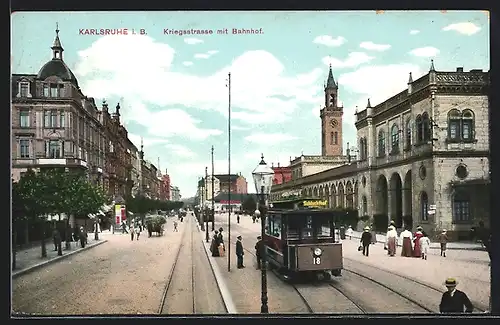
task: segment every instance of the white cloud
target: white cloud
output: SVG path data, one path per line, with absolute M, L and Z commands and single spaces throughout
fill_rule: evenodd
M 204 53 L 198 53 L 194 55 L 194 58 L 199 59 L 207 59 L 214 55 L 215 54 L 219 52 L 216 50 L 211 50 Z
M 428 46 L 427 47 L 417 48 L 410 51 L 409 53 L 412 55 L 420 57 L 434 57 L 438 55 L 440 51 L 440 50 L 434 47 Z
M 456 23 L 446 26 L 441 30 L 446 31 L 455 31 L 461 34 L 467 35 L 469 36 L 475 34 L 481 30 L 481 27 L 478 26 L 471 22 L 459 22 L 461 23 Z
M 356 67 L 364 63 L 370 62 L 375 57 L 370 56 L 363 52 L 350 52 L 347 58 L 343 60 L 335 58 L 329 57 L 323 57 L 322 62 L 326 65 L 330 65 L 334 68 L 349 68 Z
M 184 61 L 183 64 L 185 66 L 189 66 L 193 65 L 193 62 L 189 61 Z
M 170 151 L 168 152 L 172 154 L 180 157 L 191 158 L 196 156 L 196 153 L 191 150 L 187 147 L 182 145 L 176 144 L 168 144 L 167 143 L 166 148 Z
M 261 145 L 274 145 L 280 143 L 297 139 L 296 137 L 288 134 L 278 133 L 257 133 L 244 137 L 247 142 L 255 143 Z
M 364 110 L 370 97 L 371 105 L 374 106 L 386 100 L 407 88 L 409 74 L 411 71 L 414 81 L 424 74 L 418 65 L 410 64 L 393 64 L 391 65 L 368 66 L 362 67 L 355 71 L 339 75 L 339 82 L 344 88 L 350 92 L 355 93 L 358 99 L 353 106 L 348 107 L 344 107 L 344 121 L 349 124 L 354 123 L 354 113 L 357 105 L 359 111 Z
M 343 45 L 346 41 L 345 37 L 340 36 L 333 38 L 332 36 L 326 35 L 320 35 L 322 36 L 317 36 L 313 41 L 313 43 L 318 44 L 324 45 L 330 47 L 337 47 Z
M 388 44 L 377 44 L 370 41 L 366 41 L 368 42 L 361 42 L 359 46 L 364 49 L 378 51 L 385 51 L 392 47 Z
M 309 72 L 297 75 L 285 75 L 284 65 L 269 52 L 261 50 L 245 52 L 233 59 L 231 63 L 208 76 L 200 77 L 189 74 L 169 71 L 175 56 L 175 50 L 166 44 L 160 43 L 147 36 L 134 36 L 130 35 L 126 37 L 108 36 L 99 38 L 86 50 L 79 52 L 79 60 L 74 71 L 78 77 L 82 88 L 87 93 L 98 99 L 114 97 L 122 97 L 131 104 L 130 110 L 136 111 L 135 104 L 140 104 L 144 107 L 154 105 L 161 107 L 181 105 L 187 105 L 203 110 L 211 110 L 227 116 L 227 99 L 228 89 L 226 85 L 228 72 L 232 72 L 232 105 L 234 109 L 233 118 L 245 123 L 276 123 L 290 118 L 292 112 L 305 103 L 314 103 L 321 85 L 320 80 L 325 77 L 325 70 L 319 68 Z M 292 95 L 290 98 L 281 98 L 277 95 Z M 193 97 L 192 89 L 197 89 L 197 94 Z M 148 82 L 138 82 L 138 80 L 148 80 Z M 145 120 L 139 116 L 138 120 Z
M 408 33 L 411 35 L 415 35 L 420 33 L 420 31 L 418 30 L 412 30 Z
M 187 44 L 192 45 L 203 43 L 204 41 L 200 39 L 196 38 L 184 38 L 184 42 Z

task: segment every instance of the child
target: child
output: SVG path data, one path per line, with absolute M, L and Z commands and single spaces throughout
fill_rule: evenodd
M 421 258 L 425 260 L 427 260 L 428 251 L 430 247 L 430 240 L 426 233 L 427 232 L 422 232 L 422 236 L 419 240 L 419 245 L 421 249 Z
M 178 226 L 177 220 L 176 222 L 175 220 L 173 224 L 174 226 L 174 232 L 178 232 L 177 226 Z
M 349 226 L 347 230 L 346 231 L 346 235 L 349 239 L 350 240 L 352 239 L 353 231 L 352 226 Z

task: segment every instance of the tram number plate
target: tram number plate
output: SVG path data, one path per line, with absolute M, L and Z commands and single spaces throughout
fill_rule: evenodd
M 321 263 L 321 258 L 319 257 L 313 257 L 313 264 L 316 265 L 320 265 Z

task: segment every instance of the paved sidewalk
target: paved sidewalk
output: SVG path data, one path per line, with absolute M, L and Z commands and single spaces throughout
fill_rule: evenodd
M 41 246 L 36 246 L 17 251 L 16 256 L 16 269 L 12 271 L 12 276 L 15 277 L 22 275 L 49 264 L 86 250 L 99 245 L 103 244 L 108 241 L 105 239 L 106 235 L 99 234 L 99 241 L 94 241 L 94 233 L 88 233 L 88 243 L 85 248 L 82 249 L 79 242 L 71 242 L 71 248 L 68 250 L 65 249 L 65 242 L 62 242 L 62 256 L 58 256 L 56 251 L 54 251 L 54 246 L 50 238 L 46 243 L 47 255 L 46 259 L 41 257 Z

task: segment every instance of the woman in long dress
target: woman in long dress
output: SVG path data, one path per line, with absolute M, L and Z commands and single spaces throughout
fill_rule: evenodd
M 390 226 L 387 233 L 387 245 L 388 255 L 391 256 L 395 256 L 396 250 L 397 233 L 394 227 L 392 226 Z
M 400 235 L 402 246 L 401 256 L 406 257 L 411 257 L 413 256 L 412 245 L 412 233 L 407 229 L 405 229 Z
M 420 238 L 423 237 L 423 233 L 422 232 L 423 228 L 419 226 L 418 226 L 416 231 L 413 236 L 414 248 L 413 252 L 413 256 L 416 257 L 420 258 L 422 257 L 422 253 L 420 245 Z
M 218 250 L 219 244 L 219 235 L 217 230 L 216 230 L 212 239 L 211 246 L 211 250 L 213 258 L 214 257 L 219 257 L 219 248 Z

